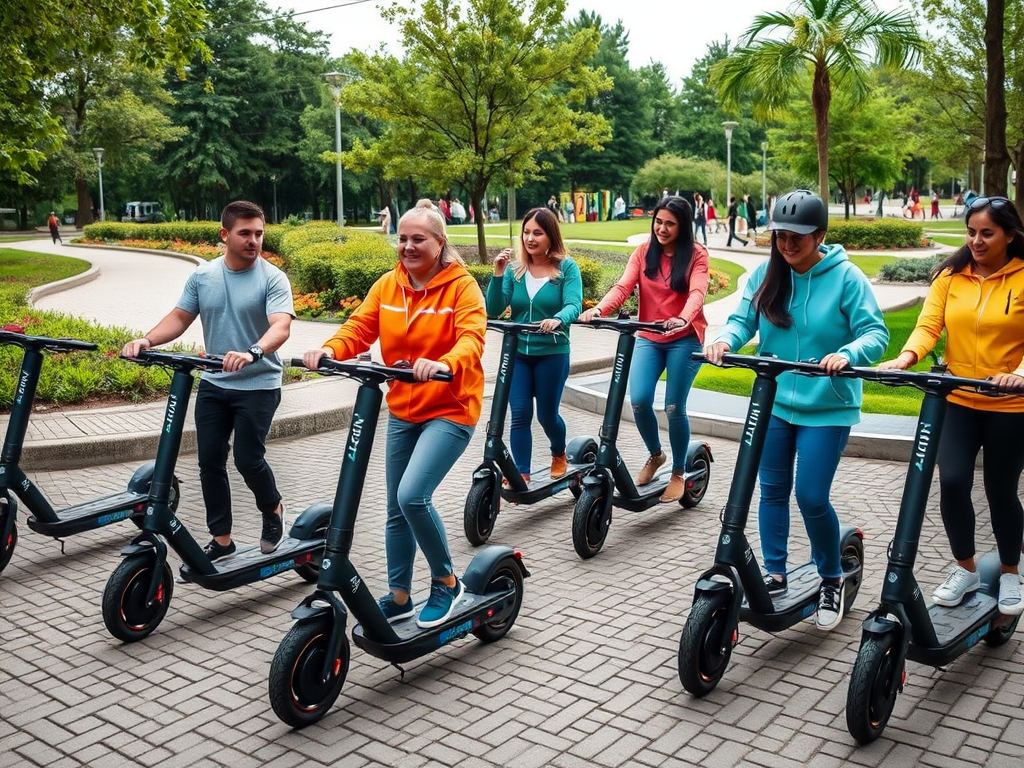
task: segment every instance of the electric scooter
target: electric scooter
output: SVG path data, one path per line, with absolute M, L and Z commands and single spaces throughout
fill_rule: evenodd
M 713 690 L 725 673 L 733 648 L 739 640 L 738 624 L 741 620 L 772 634 L 793 626 L 816 613 L 821 580 L 812 561 L 787 572 L 788 589 L 782 594 L 770 595 L 764 583 L 761 569 L 744 533 L 748 519 L 759 464 L 766 438 L 780 374 L 791 371 L 812 375 L 828 375 L 816 364 L 781 360 L 774 357 L 724 354 L 722 366 L 750 368 L 756 375 L 743 429 L 713 566 L 699 576 L 695 587 L 693 603 L 679 641 L 678 675 L 685 689 L 696 696 L 702 696 Z M 859 529 L 840 524 L 840 550 L 844 589 L 844 616 L 853 605 L 861 584 L 864 558 L 863 535 Z
M 888 563 L 878 607 L 865 619 L 857 658 L 850 679 L 846 708 L 847 727 L 851 735 L 861 744 L 871 743 L 883 733 L 905 681 L 907 659 L 934 667 L 947 665 L 982 641 L 993 648 L 1005 644 L 1014 632 L 1021 617 L 1001 614 L 998 610 L 1000 560 L 997 552 L 988 552 L 976 560 L 982 586 L 966 596 L 960 604 L 951 608 L 928 603 L 913 573 L 947 406 L 947 396 L 955 389 L 971 389 L 992 396 L 1008 394 L 989 381 L 944 375 L 940 366 L 931 373 L 853 368 L 858 377 L 892 386 L 913 386 L 925 393 L 919 417 L 893 539 L 888 549 Z
M 61 509 L 55 509 L 39 489 L 27 476 L 19 464 L 40 378 L 45 351 L 61 353 L 96 350 L 98 345 L 85 341 L 26 335 L 21 327 L 5 326 L 0 332 L 0 344 L 21 347 L 24 351 L 0 459 L 0 573 L 10 561 L 17 542 L 16 512 L 18 507 L 12 492 L 31 513 L 26 523 L 32 530 L 58 539 L 128 519 L 139 525 L 155 473 L 156 462 L 152 461 L 137 469 L 129 481 L 126 490 Z M 176 510 L 179 496 L 179 481 L 173 474 L 173 466 L 169 474 L 169 505 Z
M 472 633 L 484 642 L 493 642 L 504 636 L 512 627 L 522 606 L 524 581 L 529 575 L 519 552 L 504 546 L 487 546 L 475 555 L 462 577 L 465 591 L 447 622 L 428 629 L 420 629 L 412 617 L 389 623 L 350 559 L 358 510 L 383 398 L 381 387 L 387 380 L 415 381 L 411 369 L 359 362 L 322 359 L 317 373 L 348 376 L 360 382 L 344 454 L 317 588 L 292 612 L 294 623 L 274 655 L 269 676 L 269 696 L 274 711 L 284 723 L 297 728 L 316 722 L 328 712 L 340 692 L 348 671 L 351 653 L 345 631 L 349 610 L 358 622 L 352 629 L 352 642 L 372 655 L 398 666 Z M 451 373 L 437 373 L 433 380 L 451 381 Z M 303 361 L 296 359 L 291 364 L 301 366 Z
M 238 545 L 234 553 L 212 561 L 176 516 L 170 505 L 169 483 L 180 446 L 195 370 L 218 372 L 222 369 L 223 359 L 145 349 L 137 358 L 125 358 L 142 365 L 153 365 L 169 368 L 173 373 L 163 429 L 160 436 L 156 469 L 141 524 L 142 531 L 121 552 L 122 560 L 109 577 L 102 599 L 102 613 L 105 625 L 112 636 L 125 642 L 139 641 L 154 631 L 166 615 L 173 594 L 174 580 L 167 559 L 168 544 L 181 558 L 180 579 L 214 591 L 222 591 L 269 578 L 284 571 L 294 570 L 310 584 L 317 580 L 330 512 L 328 504 L 313 505 L 301 513 L 278 548 L 270 554 L 263 554 L 257 545 Z
M 559 478 L 551 478 L 549 469 L 532 474 L 529 484 L 523 479 L 503 438 L 513 374 L 520 335 L 541 334 L 538 324 L 488 320 L 487 327 L 501 332 L 504 336 L 486 436 L 483 462 L 474 470 L 472 485 L 466 501 L 464 513 L 464 531 L 469 542 L 475 546 L 484 544 L 491 534 L 503 499 L 513 504 L 530 505 L 568 489 L 577 499 L 581 492 L 581 480 L 595 465 L 598 446 L 596 441 L 590 436 L 573 438 L 566 446 L 567 472 Z M 503 478 L 509 486 L 503 488 Z
M 600 438 L 596 467 L 582 479 L 582 490 L 574 509 L 572 535 L 575 550 L 581 558 L 587 559 L 596 555 L 602 548 L 612 520 L 612 508 L 617 507 L 633 511 L 645 510 L 659 503 L 671 477 L 671 466 L 662 467 L 650 482 L 637 488 L 617 448 L 616 444 L 627 388 L 627 382 L 638 331 L 664 332 L 663 324 L 629 320 L 628 315 L 617 319 L 595 317 L 580 326 L 616 331 L 619 335 Z M 684 476 L 685 490 L 678 503 L 685 508 L 694 507 L 704 498 L 710 479 L 710 465 L 713 460 L 709 444 L 703 441 L 691 439 L 687 451 Z

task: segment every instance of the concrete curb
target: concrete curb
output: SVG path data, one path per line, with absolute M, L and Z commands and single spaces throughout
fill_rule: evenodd
M 62 280 L 38 286 L 30 290 L 26 296 L 26 302 L 29 307 L 33 307 L 36 300 L 72 288 L 91 282 L 100 276 L 100 269 L 92 264 L 89 269 L 84 272 Z

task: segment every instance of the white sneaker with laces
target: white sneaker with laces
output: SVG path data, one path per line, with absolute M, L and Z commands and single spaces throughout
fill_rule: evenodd
M 943 584 L 936 588 L 932 595 L 934 603 L 941 606 L 951 607 L 959 605 L 967 593 L 976 591 L 981 585 L 980 575 L 975 571 L 969 571 L 958 565 L 954 565 Z
M 1021 595 L 1019 574 L 1004 573 L 1000 576 L 999 587 L 998 610 L 1001 614 L 1015 616 L 1021 615 L 1024 611 L 1024 600 Z

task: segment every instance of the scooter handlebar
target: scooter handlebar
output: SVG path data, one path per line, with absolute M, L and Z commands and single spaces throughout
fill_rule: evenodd
M 365 380 L 373 380 L 380 381 L 397 380 L 407 383 L 420 383 L 414 376 L 411 366 L 388 366 L 373 362 L 356 360 L 340 361 L 324 357 L 320 360 L 318 369 L 306 369 L 325 375 L 338 375 Z M 431 377 L 431 381 L 450 382 L 454 379 L 452 372 L 436 372 Z M 303 358 L 292 358 L 291 363 L 292 367 L 305 368 Z
M 134 358 L 122 356 L 120 358 L 142 365 L 153 365 L 173 368 L 179 370 L 199 370 L 216 373 L 223 370 L 223 358 L 219 356 L 193 355 L 154 349 L 147 349 L 139 352 L 138 356 Z
M 985 396 L 995 397 L 1024 395 L 1024 390 L 1014 391 L 1003 388 L 990 379 L 977 379 L 930 371 L 908 371 L 896 369 L 882 369 L 866 367 L 853 367 L 841 373 L 890 386 L 910 386 L 925 392 L 937 392 L 945 395 L 957 389 L 974 391 Z
M 668 331 L 661 322 L 648 322 L 633 320 L 627 317 L 621 318 L 604 318 L 595 316 L 588 322 L 574 321 L 573 325 L 618 331 L 622 333 L 635 333 L 641 331 L 664 333 Z
M 527 323 L 522 323 L 498 319 L 487 319 L 487 328 L 504 333 L 515 333 L 521 335 L 548 335 L 559 331 L 544 331 L 540 329 L 539 323 L 535 322 Z
M 785 360 L 772 355 L 749 355 L 734 353 L 724 353 L 720 367 L 725 368 L 740 367 L 750 369 L 761 375 L 776 376 L 784 372 L 794 372 L 812 376 L 843 375 L 848 372 L 830 373 L 822 368 L 817 362 Z M 703 352 L 698 351 L 691 354 L 692 359 L 708 362 L 705 357 Z
M 56 352 L 83 351 L 94 351 L 98 349 L 98 345 L 91 342 L 75 339 L 43 337 L 24 334 L 24 327 L 13 325 L 5 325 L 0 331 L 0 344 L 14 345 L 24 348 L 44 349 Z

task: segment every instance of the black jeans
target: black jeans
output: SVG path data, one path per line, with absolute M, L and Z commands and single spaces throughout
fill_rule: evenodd
M 965 560 L 975 556 L 975 512 L 971 497 L 974 483 L 975 462 L 979 449 L 983 448 L 983 483 L 990 510 L 991 523 L 1002 565 L 1011 566 L 1019 564 L 1024 530 L 1024 513 L 1018 494 L 1018 487 L 1024 466 L 1024 442 L 1020 439 L 1024 426 L 1024 413 L 1014 413 L 983 411 L 955 404 L 949 404 L 940 443 L 938 457 L 940 480 L 940 511 L 955 560 Z
M 740 240 L 744 245 L 748 244 L 746 240 L 735 233 L 736 225 L 736 217 L 729 217 L 729 236 L 727 242 L 727 247 L 731 246 L 733 239 Z
M 227 461 L 230 438 L 234 432 L 234 458 L 235 466 L 254 495 L 257 509 L 263 512 L 274 512 L 281 499 L 272 470 L 265 460 L 265 444 L 274 414 L 281 400 L 281 389 L 247 391 L 226 389 L 202 380 L 199 386 L 195 406 L 195 417 L 200 478 L 207 515 L 208 528 L 211 536 L 225 536 L 231 533 L 232 523 L 230 486 L 227 473 Z

